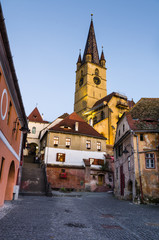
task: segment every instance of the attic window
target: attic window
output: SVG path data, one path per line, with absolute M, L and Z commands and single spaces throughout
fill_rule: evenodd
M 33 115 L 33 118 L 37 118 L 37 116 L 35 115 Z
M 65 126 L 60 126 L 60 128 L 62 128 L 66 130 L 71 129 L 69 126 L 63 125 Z

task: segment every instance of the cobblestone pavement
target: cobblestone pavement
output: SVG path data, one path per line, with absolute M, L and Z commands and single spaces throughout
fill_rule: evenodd
M 111 239 L 109 240 L 123 239 L 134 240 L 138 239 L 145 240 L 159 240 L 159 206 L 145 205 L 135 205 L 130 202 L 117 200 L 109 193 L 84 193 L 80 196 L 75 197 L 61 196 L 49 198 L 50 197 L 26 196 L 20 197 L 19 200 L 9 203 L 9 207 L 0 208 L 0 240 L 67 240 L 104 240 Z

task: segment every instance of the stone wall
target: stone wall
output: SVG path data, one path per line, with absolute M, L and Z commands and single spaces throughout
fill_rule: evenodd
M 53 189 L 67 188 L 68 189 L 75 189 L 77 190 L 86 188 L 85 187 L 85 171 L 84 167 L 82 168 L 64 168 L 60 167 L 48 166 L 47 168 L 47 172 L 48 182 L 50 182 Z M 62 169 L 64 169 L 66 174 L 66 178 L 61 178 L 60 175 L 62 171 Z

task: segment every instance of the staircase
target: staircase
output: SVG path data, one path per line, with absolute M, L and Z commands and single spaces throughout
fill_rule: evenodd
M 20 190 L 20 194 L 25 195 L 44 195 L 46 194 L 45 183 L 44 169 L 40 168 L 40 164 L 34 162 L 34 157 L 32 156 L 25 156 L 24 159 L 24 163 L 22 171 L 21 185 Z
M 96 192 L 106 192 L 112 190 L 112 189 L 107 186 L 99 186 L 93 191 Z

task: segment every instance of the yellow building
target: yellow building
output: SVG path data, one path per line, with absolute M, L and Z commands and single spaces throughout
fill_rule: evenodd
M 74 111 L 85 120 L 107 139 L 107 153 L 113 156 L 113 147 L 116 130 L 116 124 L 119 119 L 125 111 L 129 110 L 134 104 L 133 100 L 128 102 L 127 97 L 115 92 L 110 93 L 112 94 L 107 95 L 106 66 L 106 61 L 102 49 L 101 57 L 99 58 L 94 28 L 93 24 L 93 20 L 91 18 L 91 22 L 84 52 L 82 59 L 80 52 L 77 63 L 76 79 L 75 96 Z
M 79 57 L 77 63 L 76 79 L 75 96 L 74 110 L 77 114 L 83 118 L 84 118 L 83 113 L 88 110 L 91 109 L 94 104 L 100 99 L 107 95 L 106 84 L 106 69 L 105 64 L 106 62 L 104 56 L 103 49 L 102 51 L 100 59 L 99 58 L 94 29 L 93 23 L 92 19 L 91 22 L 87 40 L 83 57 L 83 59 L 81 59 L 81 54 L 80 52 Z

